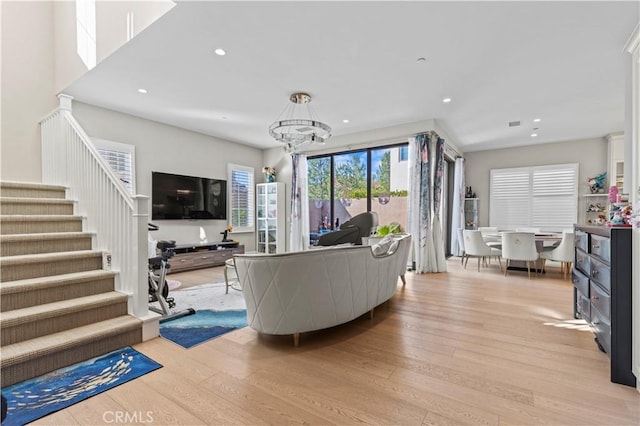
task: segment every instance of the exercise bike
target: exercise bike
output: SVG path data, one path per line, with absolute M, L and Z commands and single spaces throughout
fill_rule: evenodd
M 176 246 L 175 241 L 158 241 L 157 247 L 160 251 L 160 256 L 149 257 L 148 261 L 149 269 L 148 277 L 149 295 L 149 309 L 154 312 L 161 314 L 160 323 L 175 319 L 196 313 L 192 307 L 182 311 L 173 312 L 172 309 L 176 306 L 174 298 L 169 296 L 169 288 L 167 284 L 166 277 L 168 271 L 170 267 L 168 260 L 174 255 L 174 250 Z M 154 231 L 160 228 L 156 225 L 148 223 L 148 231 Z M 160 307 L 153 305 L 156 301 Z

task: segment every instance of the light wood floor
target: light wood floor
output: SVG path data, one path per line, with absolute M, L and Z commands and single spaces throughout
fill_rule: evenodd
M 291 336 L 267 337 L 245 328 L 187 350 L 161 338 L 137 345 L 137 349 L 165 366 L 161 369 L 40 420 L 36 424 L 113 424 L 116 415 L 140 419 L 137 423 L 194 425 L 201 424 L 316 424 L 479 425 L 640 425 L 640 394 L 633 388 L 610 383 L 608 358 L 596 348 L 591 332 L 572 318 L 572 294 L 570 281 L 560 279 L 559 270 L 550 268 L 546 277 L 526 279 L 526 273 L 514 272 L 505 278 L 495 264 L 478 272 L 475 264 L 464 271 L 457 258 L 448 261 L 449 273 L 415 275 L 408 273 L 406 288 L 399 287 L 393 299 L 375 310 L 373 321 L 366 315 L 347 324 L 324 331 L 302 334 L 299 348 L 293 347 Z M 194 271 L 195 281 L 214 282 L 200 278 L 220 271 Z M 189 274 L 175 274 L 172 278 L 188 281 Z

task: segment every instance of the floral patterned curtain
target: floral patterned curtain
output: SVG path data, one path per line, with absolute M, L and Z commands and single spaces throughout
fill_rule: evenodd
M 409 230 L 413 236 L 415 269 L 416 273 L 435 272 L 446 272 L 446 263 L 440 218 L 440 211 L 443 192 L 442 188 L 444 169 L 444 139 L 439 138 L 435 133 L 430 132 L 426 134 L 419 134 L 409 140 L 410 181 L 409 206 Z
M 416 273 L 432 272 L 436 265 L 436 261 L 433 244 L 433 238 L 431 226 L 431 201 L 430 192 L 431 188 L 430 137 L 425 134 L 419 134 L 409 140 L 410 182 L 409 229 L 413 237 L 415 268 Z

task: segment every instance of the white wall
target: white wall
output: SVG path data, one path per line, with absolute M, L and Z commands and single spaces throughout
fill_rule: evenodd
M 262 176 L 263 157 L 262 150 L 152 121 L 74 101 L 73 114 L 90 137 L 135 145 L 136 175 L 136 189 L 139 194 L 151 196 L 151 172 L 156 171 L 227 180 L 227 164 L 232 163 L 252 167 L 256 170 L 255 182 L 261 182 Z M 204 227 L 209 241 L 219 241 L 221 237 L 220 233 L 226 228 L 227 220 L 166 220 L 153 222 L 161 228 L 152 234 L 156 240 L 165 239 L 176 240 L 178 244 L 199 242 L 199 228 Z M 230 236 L 245 245 L 245 251 L 255 251 L 255 237 L 253 233 L 234 233 Z
M 1 98 L 1 146 L 0 150 L 1 162 L 0 179 L 5 180 L 35 182 L 41 182 L 41 157 L 39 120 L 56 107 L 57 103 L 54 87 L 53 2 L 4 2 L 0 3 L 1 16 Z
M 130 11 L 134 17 L 133 34 L 134 36 L 143 30 L 175 5 L 172 1 L 167 0 L 145 1 L 104 1 L 96 0 L 96 64 L 100 62 L 127 42 L 127 15 Z M 55 85 L 56 91 L 60 92 L 75 80 L 87 72 L 87 68 L 77 53 L 76 34 L 76 13 L 75 0 L 54 2 L 55 42 Z
M 489 203 L 490 169 L 536 166 L 551 164 L 579 163 L 579 195 L 587 193 L 586 179 L 607 170 L 607 152 L 608 146 L 605 137 L 593 139 L 520 147 L 466 153 L 465 181 L 467 186 L 471 186 L 479 198 L 479 226 L 489 226 Z M 584 221 L 584 214 L 579 206 L 578 219 L 579 223 Z M 584 203 L 578 203 L 580 207 Z
M 1 24 L 1 97 L 2 107 L 1 118 L 0 179 L 18 181 L 41 182 L 41 150 L 39 121 L 58 105 L 57 93 L 88 70 L 76 53 L 75 1 L 0 1 Z M 134 31 L 139 32 L 172 7 L 175 3 L 165 0 L 145 2 L 135 1 L 99 1 L 96 7 L 97 23 L 97 60 L 101 60 L 126 42 L 126 15 L 129 10 L 135 12 Z
M 624 48 L 630 54 L 628 63 L 626 84 L 627 94 L 625 129 L 626 144 L 625 159 L 625 190 L 629 192 L 632 205 L 636 214 L 640 213 L 640 24 L 639 22 Z M 640 221 L 637 216 L 632 231 L 632 249 L 633 253 L 632 270 L 632 283 L 633 293 L 632 316 L 633 320 L 632 325 L 633 334 L 632 341 L 632 370 L 638 380 L 636 386 L 640 392 L 640 292 L 636 290 L 640 288 Z
M 127 13 L 133 14 L 133 36 L 144 30 L 148 26 L 175 6 L 175 2 L 168 0 L 161 0 L 145 1 L 136 0 L 132 1 L 97 1 L 96 8 L 97 52 L 97 62 L 101 61 L 127 42 Z

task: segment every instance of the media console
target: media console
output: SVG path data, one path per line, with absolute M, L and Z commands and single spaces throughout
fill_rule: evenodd
M 183 244 L 177 245 L 174 250 L 175 255 L 169 260 L 170 266 L 169 273 L 173 273 L 183 271 L 224 265 L 226 260 L 230 258 L 235 254 L 240 254 L 244 253 L 244 246 L 236 242 L 215 242 L 213 243 L 205 243 Z

